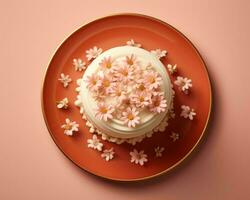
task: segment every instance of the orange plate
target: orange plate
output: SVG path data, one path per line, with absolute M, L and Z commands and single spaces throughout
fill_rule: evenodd
M 79 167 L 91 173 L 104 178 L 123 181 L 130 181 L 141 180 L 153 177 L 169 171 L 181 163 L 193 150 L 197 145 L 204 133 L 210 115 L 211 105 L 211 87 L 207 71 L 204 63 L 200 55 L 190 41 L 176 29 L 166 23 L 151 17 L 134 14 L 120 14 L 99 19 L 85 25 L 68 37 L 58 49 L 52 59 L 48 67 L 44 81 L 42 93 L 42 104 L 44 117 L 50 133 L 54 141 L 64 154 Z M 165 65 L 169 63 L 178 65 L 178 75 L 190 78 L 193 82 L 193 86 L 189 95 L 184 95 L 175 86 L 176 96 L 174 102 L 176 117 L 174 120 L 170 120 L 170 125 L 165 133 L 156 133 L 150 138 L 144 140 L 135 146 L 126 144 L 118 145 L 103 141 L 105 148 L 114 147 L 116 154 L 114 159 L 108 162 L 101 158 L 100 153 L 87 147 L 87 139 L 91 138 L 92 134 L 87 129 L 78 109 L 74 104 L 77 94 L 75 91 L 77 79 L 82 77 L 83 73 L 75 71 L 71 61 L 75 58 L 81 58 L 86 62 L 85 51 L 94 46 L 100 47 L 104 50 L 117 46 L 123 45 L 132 38 L 137 42 L 142 44 L 145 49 L 150 50 L 158 48 L 165 49 L 169 52 L 167 56 L 163 61 Z M 73 137 L 69 137 L 63 134 L 61 127 L 67 117 L 75 121 L 80 124 L 80 130 Z M 146 152 L 149 160 L 143 167 L 130 162 L 130 157 L 129 152 L 135 148 Z M 188 105 L 196 110 L 197 115 L 193 121 L 179 117 L 181 104 Z M 64 88 L 58 80 L 60 73 L 69 74 L 73 81 L 68 88 Z M 56 108 L 56 101 L 65 97 L 69 98 L 70 106 L 68 110 L 60 110 Z M 154 148 L 159 145 L 165 147 L 165 151 L 160 159 L 154 156 Z M 169 136 L 172 131 L 180 133 L 180 139 L 173 143 Z M 172 82 L 177 77 L 171 76 Z

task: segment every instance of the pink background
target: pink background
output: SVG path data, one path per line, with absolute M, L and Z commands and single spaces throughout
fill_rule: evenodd
M 197 200 L 226 199 L 249 199 L 250 193 L 249 187 L 250 181 L 250 157 L 248 152 L 250 145 L 250 123 L 248 117 L 250 97 L 249 81 L 250 75 L 249 57 L 250 35 L 249 19 L 250 1 L 246 0 L 239 1 L 233 0 L 188 1 L 132 0 L 125 1 L 111 0 L 99 1 L 95 0 L 87 1 L 80 0 L 67 3 L 60 1 L 40 1 L 40 3 L 32 1 L 9 1 L 1 2 L 0 13 L 0 51 L 1 65 L 0 69 L 1 105 L 0 173 L 0 199 L 94 199 L 117 199 L 121 200 L 130 199 L 160 199 L 167 198 L 172 200 L 187 199 Z M 59 150 L 50 137 L 44 123 L 40 106 L 40 92 L 44 72 L 51 57 L 60 43 L 75 30 L 83 24 L 98 17 L 120 12 L 135 12 L 154 16 L 171 24 L 181 31 L 196 45 L 206 62 L 208 67 L 213 85 L 214 103 L 213 113 L 207 138 L 193 158 L 172 174 L 145 182 L 130 184 L 113 183 L 99 179 L 82 171 L 71 163 Z

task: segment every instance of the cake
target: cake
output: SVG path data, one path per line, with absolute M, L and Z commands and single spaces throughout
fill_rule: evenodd
M 94 132 L 102 136 L 102 139 L 118 143 L 128 142 L 134 144 L 141 141 L 146 137 L 151 137 L 154 132 L 162 131 L 163 132 L 168 124 L 167 122 L 172 111 L 173 103 L 173 93 L 171 81 L 163 63 L 152 53 L 144 49 L 131 46 L 121 46 L 106 50 L 91 62 L 85 71 L 82 78 L 77 81 L 78 86 L 77 89 L 78 95 L 75 104 L 81 108 L 80 111 L 86 121 L 86 125 L 90 128 L 90 132 Z

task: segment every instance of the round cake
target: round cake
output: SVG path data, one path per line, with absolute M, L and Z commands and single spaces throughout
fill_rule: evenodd
M 129 142 L 134 141 L 140 141 L 147 136 L 151 136 L 154 130 L 159 131 L 159 126 L 165 126 L 161 130 L 167 126 L 167 121 L 171 112 L 173 99 L 172 85 L 166 69 L 160 60 L 150 52 L 141 48 L 129 46 L 113 47 L 107 50 L 101 54 L 90 63 L 83 76 L 78 82 L 78 86 L 77 90 L 79 93 L 76 103 L 81 109 L 83 116 L 87 121 L 87 126 L 91 127 L 92 130 L 114 142 L 121 143 L 125 141 Z

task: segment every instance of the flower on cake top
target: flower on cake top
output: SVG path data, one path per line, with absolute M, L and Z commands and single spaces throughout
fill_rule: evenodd
M 101 157 L 105 159 L 107 161 L 108 161 L 114 158 L 114 156 L 115 152 L 114 152 L 113 148 L 109 148 L 111 149 L 105 149 L 101 155 Z
M 129 55 L 131 56 L 126 56 L 125 61 L 125 63 L 129 66 L 133 66 L 134 67 L 139 65 L 140 63 L 137 59 L 137 57 L 133 54 Z
M 152 104 L 149 105 L 149 107 L 150 111 L 158 113 L 165 112 L 165 111 L 167 107 L 167 102 L 163 95 L 162 91 L 161 93 L 156 93 L 156 95 L 153 95 L 152 100 Z
M 87 76 L 85 80 L 86 84 L 87 82 L 87 87 L 90 91 L 94 91 L 98 89 L 98 88 L 101 84 L 100 83 L 99 78 L 94 72 L 91 76 Z
M 95 149 L 99 151 L 103 151 L 102 150 L 103 145 L 97 137 L 98 136 L 94 134 L 92 137 L 92 139 L 88 139 L 87 141 L 89 149 L 90 148 L 91 148 Z
M 113 106 L 111 105 L 107 105 L 103 102 L 99 102 L 97 105 L 97 107 L 95 115 L 99 120 L 109 121 L 108 120 L 113 118 L 113 115 L 112 115 L 115 110 Z
M 162 157 L 162 154 L 165 149 L 166 148 L 158 146 L 154 149 L 155 151 L 155 156 L 158 157 Z
M 137 123 L 138 125 L 140 122 L 140 117 L 138 116 L 139 112 L 140 111 L 137 111 L 135 107 L 129 107 L 125 110 L 127 111 L 122 112 L 122 116 L 121 119 L 123 120 L 124 124 L 127 124 L 129 128 L 130 127 L 135 127 Z
M 159 74 L 159 73 L 152 70 L 151 70 L 146 73 L 144 78 L 145 86 L 148 87 L 149 90 L 156 89 L 162 84 L 162 78 Z
M 75 67 L 75 71 L 81 71 L 85 69 L 86 69 L 86 64 L 87 63 L 83 62 L 80 58 L 76 59 L 77 58 L 73 59 L 73 66 Z
M 124 64 L 120 66 L 115 68 L 115 72 L 114 77 L 115 75 L 116 80 L 122 82 L 126 84 L 127 83 L 130 81 L 132 81 L 134 77 L 133 78 L 134 73 L 133 68 L 130 68 L 132 67 L 126 64 Z
M 171 75 L 177 72 L 177 64 L 173 65 L 169 64 L 167 66 L 168 70 Z
M 181 107 L 182 111 L 180 115 L 182 117 L 187 118 L 191 120 L 193 120 L 195 115 L 196 115 L 196 113 L 192 107 L 192 110 L 189 106 L 183 105 Z
M 166 56 L 167 52 L 166 50 L 157 49 L 155 50 L 151 50 L 150 52 L 155 55 L 158 59 L 162 59 L 161 58 Z
M 108 90 L 107 92 L 109 93 L 111 97 L 119 97 L 117 98 L 121 97 L 121 98 L 125 96 L 127 93 L 127 86 L 125 85 L 120 84 L 116 83 L 114 83 Z
M 132 39 L 128 41 L 125 43 L 129 46 L 132 46 L 140 48 L 142 45 L 138 43 L 134 43 L 136 42 Z
M 174 132 L 171 132 L 170 138 L 171 138 L 173 142 L 174 142 L 179 139 L 179 134 Z
M 69 83 L 73 80 L 68 76 L 70 75 L 64 75 L 64 73 L 61 73 L 60 78 L 58 80 L 64 85 L 62 86 L 66 88 L 67 86 L 68 88 Z
M 86 51 L 86 56 L 88 61 L 89 61 L 96 58 L 102 53 L 102 49 L 95 46 L 94 47 Z
M 100 67 L 102 67 L 102 69 L 106 70 L 110 70 L 114 67 L 116 63 L 114 61 L 111 57 L 110 55 L 109 57 L 107 57 L 103 58 L 99 64 Z
M 62 109 L 67 109 L 68 107 L 68 102 L 69 104 L 68 98 L 65 98 L 57 102 L 57 108 Z
M 64 134 L 70 136 L 74 135 L 73 134 L 73 132 L 78 131 L 79 124 L 78 124 L 74 121 L 69 120 L 71 119 L 66 118 L 65 120 L 66 124 L 64 124 L 60 127 L 63 129 L 64 129 Z
M 185 78 L 180 76 L 179 75 L 174 83 L 179 87 L 179 88 L 182 92 L 187 93 L 188 93 L 189 88 L 193 87 L 192 86 L 192 80 L 185 77 Z
M 137 106 L 135 107 L 143 108 L 147 106 L 152 102 L 151 98 L 152 94 L 148 92 L 142 91 L 139 91 L 135 92 L 135 93 L 131 95 L 131 101 Z
M 143 150 L 138 152 L 138 150 L 134 149 L 132 149 L 134 150 L 130 152 L 131 160 L 130 159 L 131 163 L 135 162 L 133 163 L 138 164 L 142 166 L 144 165 L 144 163 L 148 161 L 146 153 L 145 155 Z

